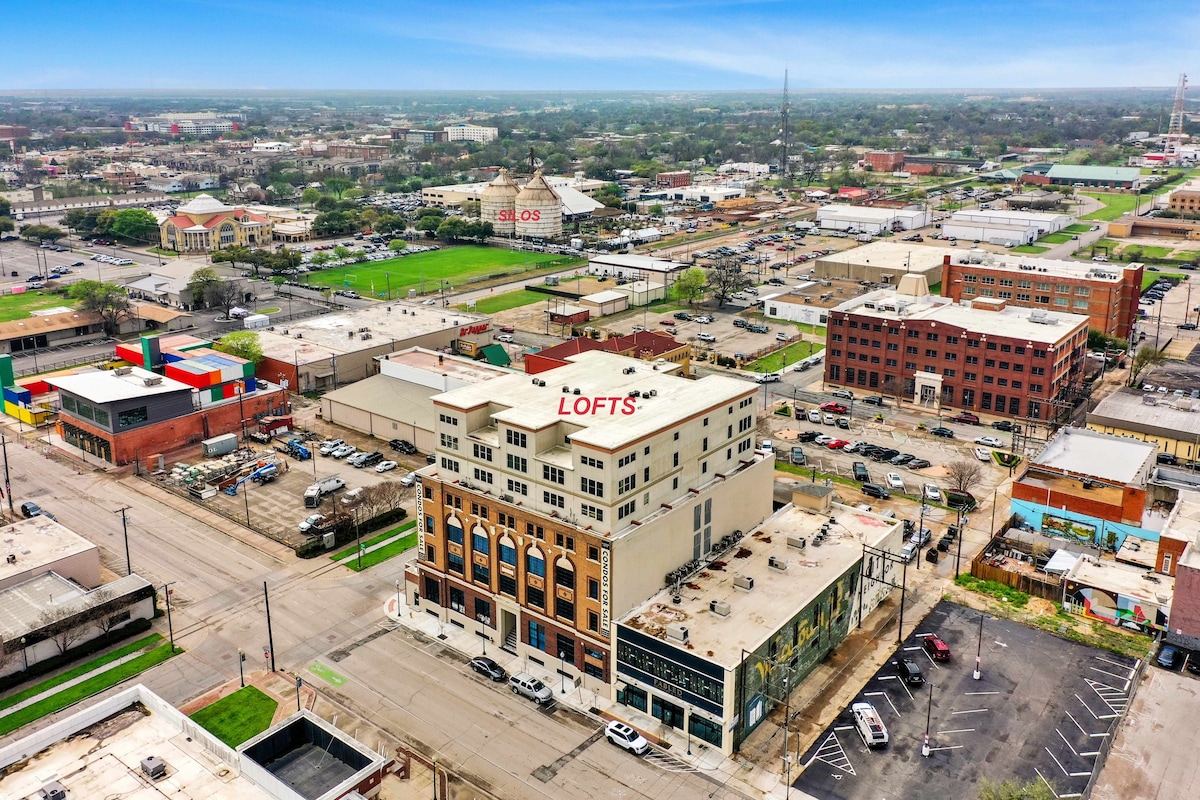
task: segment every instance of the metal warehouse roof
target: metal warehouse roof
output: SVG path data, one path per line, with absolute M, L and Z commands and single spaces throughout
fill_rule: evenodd
M 1087 166 L 1056 164 L 1046 173 L 1048 178 L 1111 181 L 1135 181 L 1139 179 L 1141 174 L 1139 168 Z

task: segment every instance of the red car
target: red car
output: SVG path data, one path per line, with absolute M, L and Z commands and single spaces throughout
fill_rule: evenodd
M 831 401 L 823 404 L 819 407 L 822 411 L 837 414 L 843 414 L 847 412 L 848 408 L 840 403 Z
M 850 443 L 846 440 L 836 439 L 827 444 L 828 449 L 835 450 L 839 450 L 844 448 Z
M 672 318 L 664 318 L 659 321 L 659 325 L 670 326 L 674 326 L 676 321 Z
M 514 333 L 515 329 L 513 326 L 505 325 L 499 327 L 499 330 L 504 333 Z
M 947 644 L 937 634 L 927 634 L 923 640 L 923 646 L 925 650 L 932 659 L 939 661 L 949 660 L 951 657 L 951 651 Z

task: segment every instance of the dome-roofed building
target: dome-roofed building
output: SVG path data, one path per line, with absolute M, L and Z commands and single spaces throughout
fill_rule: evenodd
M 556 191 L 547 183 L 539 169 L 516 196 L 514 213 L 515 219 L 515 235 L 519 237 L 553 238 L 562 234 L 562 200 Z
M 235 246 L 258 246 L 270 244 L 273 237 L 273 223 L 266 217 L 248 211 L 244 208 L 229 206 L 207 194 L 201 194 L 179 208 L 175 215 L 164 220 L 160 225 L 160 247 L 181 252 L 205 252 Z
M 520 190 L 510 177 L 506 169 L 501 168 L 497 177 L 486 186 L 480 197 L 480 206 L 481 222 L 492 222 L 494 233 L 501 235 L 513 235 L 515 228 L 515 201 Z

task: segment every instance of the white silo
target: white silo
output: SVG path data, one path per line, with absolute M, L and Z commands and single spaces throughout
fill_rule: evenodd
M 518 237 L 553 238 L 560 236 L 562 232 L 562 201 L 558 194 L 547 184 L 539 169 L 516 197 L 515 206 L 516 223 L 515 232 Z
M 515 207 L 516 198 L 520 190 L 509 176 L 506 169 L 501 168 L 496 178 L 486 186 L 481 195 L 481 203 L 480 207 L 481 221 L 492 223 L 494 232 L 499 235 L 510 235 L 514 233 L 516 216 Z

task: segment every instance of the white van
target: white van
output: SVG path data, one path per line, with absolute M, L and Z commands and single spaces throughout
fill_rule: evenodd
M 763 439 L 761 445 L 760 449 L 766 454 L 773 454 L 774 452 L 773 444 L 772 440 L 768 439 Z
M 856 728 L 869 748 L 886 747 L 889 740 L 887 729 L 878 713 L 870 703 L 864 702 L 858 702 L 851 705 L 851 710 Z

